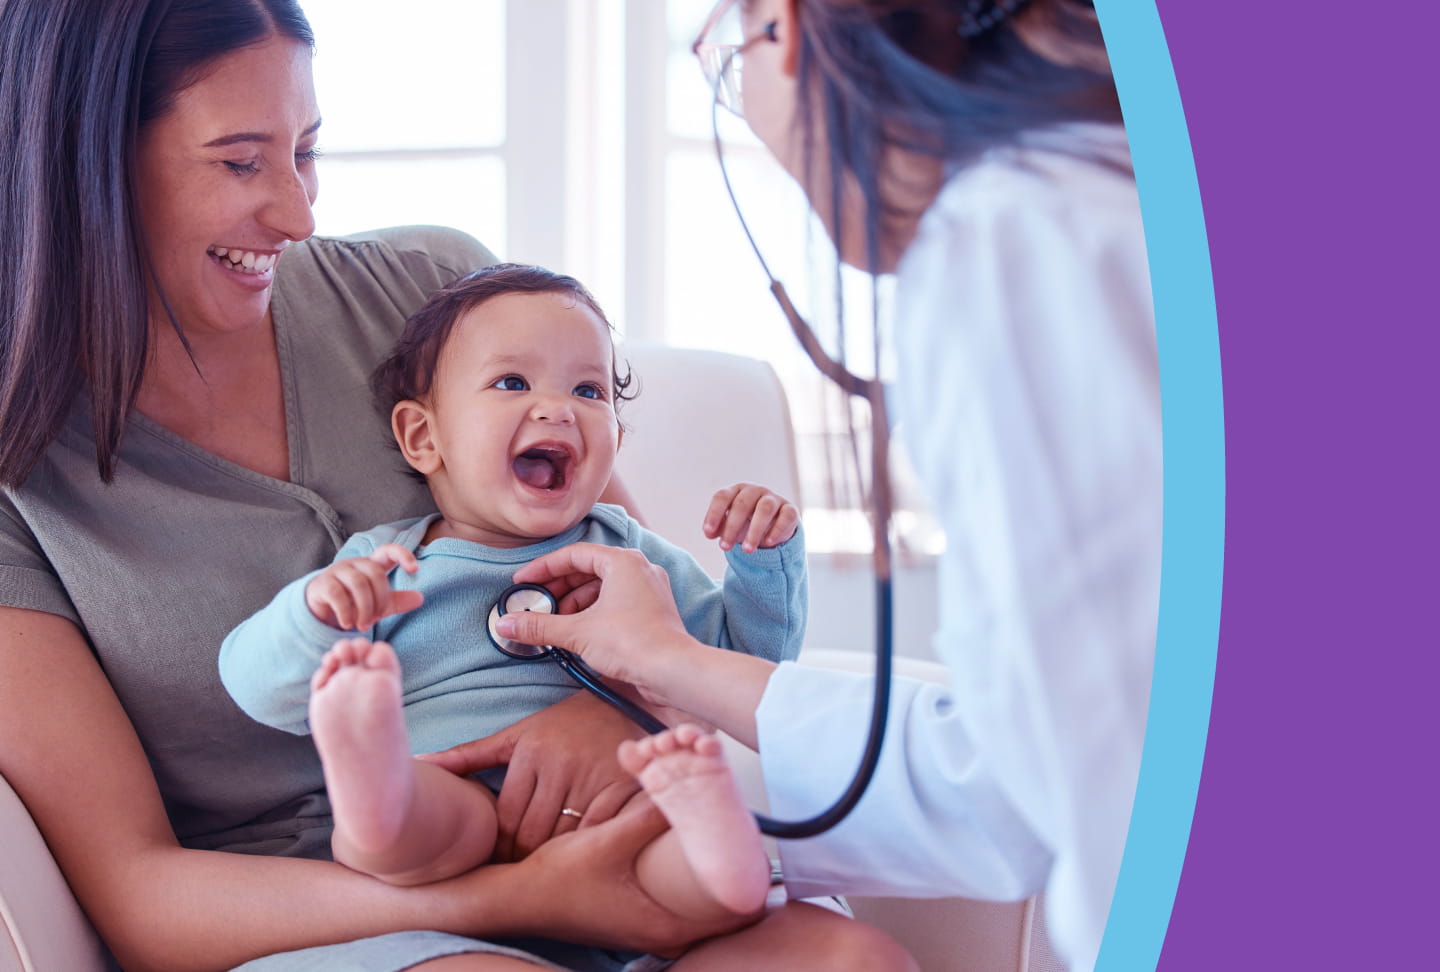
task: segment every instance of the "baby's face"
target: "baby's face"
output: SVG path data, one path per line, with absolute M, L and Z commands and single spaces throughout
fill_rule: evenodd
M 583 519 L 609 481 L 620 437 L 614 402 L 613 349 L 608 327 L 592 310 L 565 294 L 510 294 L 488 300 L 460 317 L 440 355 L 428 405 L 434 446 L 442 465 L 427 477 L 450 534 L 497 547 L 519 547 L 563 532 Z

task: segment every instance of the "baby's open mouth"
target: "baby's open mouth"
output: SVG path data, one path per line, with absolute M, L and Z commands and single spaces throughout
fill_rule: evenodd
M 512 462 L 512 467 L 516 475 L 521 481 L 534 488 L 548 490 L 558 489 L 565 485 L 569 468 L 572 461 L 571 455 L 565 450 L 557 447 L 542 446 L 529 449 L 516 456 Z

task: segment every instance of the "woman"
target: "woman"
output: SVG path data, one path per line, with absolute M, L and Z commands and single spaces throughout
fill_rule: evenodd
M 0 221 L 12 251 L 0 279 L 0 772 L 26 803 L 84 910 L 125 968 L 224 969 L 257 959 L 253 968 L 534 969 L 623 967 L 627 957 L 550 942 L 505 949 L 467 936 L 532 936 L 667 951 L 727 929 L 679 920 L 615 875 L 633 875 L 635 853 L 663 827 L 653 811 L 614 815 L 637 788 L 613 758 L 630 727 L 583 693 L 487 741 L 487 762 L 511 766 L 499 806 L 513 860 L 420 889 L 396 889 L 328 861 L 329 815 L 311 742 L 258 726 L 233 707 L 220 684 L 215 659 L 224 634 L 293 577 L 326 563 L 353 529 L 431 510 L 424 487 L 407 477 L 369 400 L 367 376 L 427 295 L 494 257 L 460 233 L 412 228 L 348 240 L 311 240 L 318 113 L 310 76 L 310 28 L 292 0 L 2 0 L 0 23 Z M 777 932 L 797 940 L 819 914 L 786 909 L 735 935 L 694 947 L 675 968 L 703 969 L 725 955 L 764 954 Z M 855 922 L 835 939 L 860 950 L 879 940 Z M 599 880 L 622 922 L 604 921 L 593 907 Z M 561 807 L 583 807 L 587 828 L 579 833 Z
M 1048 926 L 1058 952 L 1077 969 L 1094 964 L 1123 849 L 1144 731 L 1158 607 L 1161 512 L 1160 416 L 1153 320 L 1141 222 L 1118 105 L 1093 11 L 1069 0 L 913 0 L 743 0 L 743 113 L 750 126 L 806 192 L 846 263 L 896 275 L 893 397 L 901 430 L 948 538 L 939 566 L 940 626 L 934 645 L 953 676 L 949 690 L 902 681 L 895 687 L 887 746 L 871 790 L 848 820 L 824 836 L 780 845 L 790 891 L 1015 898 L 1046 890 Z M 677 627 L 663 578 L 632 554 L 576 546 L 529 565 L 515 579 L 569 588 L 579 615 L 509 617 L 501 632 L 522 642 L 570 647 L 603 672 L 635 683 L 648 698 L 694 712 L 760 749 L 772 811 L 787 820 L 817 813 L 840 794 L 859 750 L 871 693 L 868 677 L 732 658 L 694 643 Z

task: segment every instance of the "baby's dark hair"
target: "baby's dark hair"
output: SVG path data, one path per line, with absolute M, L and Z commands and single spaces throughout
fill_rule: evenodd
M 430 393 L 440 354 L 455 325 L 466 312 L 493 298 L 509 294 L 549 293 L 567 295 L 592 311 L 613 332 L 614 328 L 590 292 L 577 279 L 536 266 L 502 263 L 476 270 L 433 294 L 429 300 L 407 320 L 402 336 L 390 354 L 376 369 L 371 381 L 376 404 L 387 422 L 397 402 L 422 399 Z M 627 392 L 634 379 L 628 369 L 622 377 L 612 346 L 612 394 L 615 405 L 635 397 Z

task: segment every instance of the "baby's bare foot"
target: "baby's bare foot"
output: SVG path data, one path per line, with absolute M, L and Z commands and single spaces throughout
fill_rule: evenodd
M 338 641 L 323 659 L 313 679 L 308 718 L 321 759 L 338 837 L 365 853 L 379 853 L 397 838 L 413 789 L 414 773 L 401 706 L 400 665 L 390 645 L 357 638 Z
M 768 861 L 755 820 L 746 807 L 717 738 L 692 725 L 684 725 L 641 740 L 622 744 L 618 755 L 622 767 L 634 775 L 667 818 L 695 878 L 717 902 L 736 913 L 747 914 L 759 909 L 767 896 L 770 878 Z

